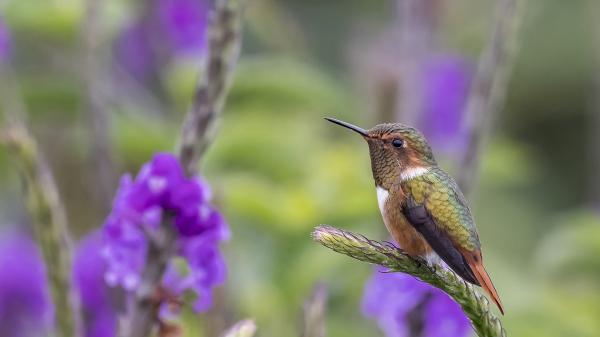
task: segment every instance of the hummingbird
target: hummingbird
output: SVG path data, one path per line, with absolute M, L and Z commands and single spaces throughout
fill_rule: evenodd
M 466 200 L 454 179 L 437 165 L 430 146 L 424 136 L 415 128 L 399 123 L 387 123 L 377 125 L 367 130 L 343 121 L 326 117 L 326 120 L 357 132 L 366 140 L 369 148 L 372 171 L 375 183 L 379 208 L 386 228 L 398 245 L 410 256 L 424 258 L 430 262 L 439 258 L 465 281 L 483 288 L 496 304 L 503 315 L 504 309 L 497 292 L 483 264 L 480 240 L 473 217 Z

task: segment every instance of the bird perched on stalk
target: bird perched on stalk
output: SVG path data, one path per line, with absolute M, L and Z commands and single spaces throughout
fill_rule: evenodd
M 504 309 L 497 292 L 483 265 L 481 246 L 476 226 L 466 201 L 455 180 L 437 165 L 431 149 L 423 135 L 417 129 L 398 123 L 379 124 L 368 130 L 356 126 L 333 118 L 324 118 L 329 121 L 357 132 L 367 141 L 370 152 L 372 171 L 375 182 L 379 207 L 386 227 L 393 238 L 408 255 L 422 257 L 431 262 L 439 257 L 465 281 L 482 287 L 504 314 Z

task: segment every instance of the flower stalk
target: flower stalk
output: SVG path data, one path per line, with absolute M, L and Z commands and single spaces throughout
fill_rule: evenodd
M 325 325 L 328 294 L 328 290 L 325 284 L 317 283 L 314 287 L 311 295 L 304 304 L 303 317 L 302 337 L 325 337 Z
M 129 325 L 130 331 L 125 332 L 124 336 L 143 337 L 149 336 L 153 326 L 150 322 L 156 321 L 157 309 L 161 304 L 155 301 L 163 275 L 167 267 L 168 262 L 174 254 L 176 236 L 176 232 L 172 225 L 173 219 L 166 215 L 155 233 L 147 232 L 146 235 L 148 239 L 148 250 L 146 258 L 147 263 L 142 273 L 140 284 L 135 293 L 134 301 L 135 305 L 131 315 Z
M 209 32 L 209 53 L 206 66 L 196 87 L 191 107 L 182 126 L 179 143 L 179 156 L 187 175 L 192 175 L 196 171 L 198 162 L 211 142 L 214 135 L 214 126 L 222 110 L 224 101 L 230 84 L 234 68 L 237 61 L 241 45 L 241 29 L 242 5 L 239 0 L 218 0 L 215 5 L 216 7 L 211 17 Z
M 242 6 L 238 0 L 217 0 L 212 11 L 209 26 L 209 32 L 208 57 L 205 66 L 204 73 L 200 75 L 191 107 L 182 126 L 179 143 L 179 158 L 186 175 L 190 177 L 196 174 L 198 162 L 212 141 L 212 127 L 221 112 L 228 89 L 231 76 L 238 57 L 241 44 L 241 26 Z M 146 258 L 146 264 L 142 272 L 141 283 L 134 297 L 128 329 L 124 335 L 134 337 L 144 337 L 149 336 L 154 325 L 153 308 L 153 296 L 157 291 L 167 267 L 167 261 L 173 256 L 176 237 L 172 221 L 163 221 L 154 235 L 149 239 L 150 244 Z
M 494 121 L 502 105 L 508 86 L 508 82 L 518 49 L 518 34 L 522 14 L 523 0 L 497 0 L 496 11 L 491 35 L 480 57 L 478 68 L 472 86 L 465 113 L 465 121 L 468 138 L 467 147 L 457 164 L 459 168 L 457 179 L 458 184 L 465 195 L 469 195 L 473 185 L 473 181 L 479 167 L 481 152 L 490 133 Z
M 111 116 L 102 96 L 101 80 L 102 76 L 101 59 L 99 51 L 99 46 L 101 42 L 101 16 L 104 0 L 85 0 L 85 17 L 82 28 L 83 62 L 84 66 L 82 70 L 86 102 L 85 108 L 87 115 L 91 145 L 90 154 L 88 160 L 93 178 L 90 182 L 96 192 L 94 196 L 99 200 L 96 200 L 104 213 L 109 209 L 111 200 L 112 191 L 115 186 L 115 170 L 113 164 L 113 157 L 110 144 L 110 124 Z
M 17 166 L 22 177 L 26 206 L 31 219 L 34 235 L 43 255 L 50 286 L 51 294 L 56 314 L 55 319 L 56 323 L 55 328 L 56 335 L 68 337 L 76 335 L 77 325 L 75 315 L 78 311 L 78 300 L 71 288 L 70 273 L 72 247 L 68 229 L 65 211 L 62 205 L 50 170 L 40 153 L 35 141 L 22 123 L 14 121 L 3 136 L 3 141 Z
M 384 266 L 395 272 L 401 272 L 409 274 L 444 291 L 458 303 L 469 318 L 478 336 L 483 337 L 505 337 L 506 333 L 500 321 L 491 311 L 487 298 L 475 291 L 473 286 L 465 282 L 453 272 L 440 266 L 429 266 L 425 260 L 412 257 L 390 243 L 374 241 L 358 234 L 324 225 L 315 228 L 312 234 L 313 239 L 328 248 L 361 261 Z

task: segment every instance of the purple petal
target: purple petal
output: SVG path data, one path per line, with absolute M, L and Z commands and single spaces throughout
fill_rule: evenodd
M 367 283 L 363 297 L 363 312 L 365 316 L 376 320 L 381 330 L 389 337 L 405 337 L 411 334 L 410 328 L 409 315 L 414 315 L 419 305 L 425 304 L 421 319 L 424 323 L 423 336 L 428 337 L 438 336 L 445 337 L 464 337 L 469 335 L 471 331 L 469 322 L 459 306 L 442 291 L 427 284 L 409 275 L 400 273 L 382 273 L 386 269 L 378 268 Z
M 170 179 L 177 180 L 183 179 L 185 176 L 182 168 L 177 157 L 170 153 L 159 153 L 155 154 L 151 162 L 152 173 L 156 175 L 164 176 Z
M 114 312 L 103 312 L 99 311 L 94 314 L 94 319 L 86 322 L 85 329 L 85 337 L 113 337 L 117 336 L 117 318 Z
M 133 23 L 126 27 L 116 41 L 114 48 L 116 61 L 121 67 L 139 81 L 147 80 L 156 67 L 156 59 L 152 49 L 149 31 L 141 20 Z
M 24 234 L 18 233 L 3 233 L 0 237 L 0 336 L 26 337 L 39 334 L 50 326 L 52 319 L 52 309 L 47 287 L 47 280 L 41 256 L 34 242 Z
M 363 313 L 368 317 L 375 317 L 386 311 L 392 310 L 395 312 L 407 312 L 415 306 L 428 289 L 429 286 L 409 275 L 398 273 L 391 273 L 382 268 L 378 268 L 374 273 L 371 279 L 367 284 L 365 288 L 365 293 L 363 297 Z
M 189 270 L 185 275 L 178 274 L 171 261 L 163 280 L 163 285 L 174 294 L 181 294 L 187 290 L 194 292 L 199 300 L 197 307 L 209 306 L 212 288 L 224 282 L 226 275 L 226 267 L 218 246 L 220 242 L 229 236 L 228 226 L 220 213 L 208 201 L 211 193 L 207 183 L 197 177 L 187 178 L 178 160 L 173 154 L 159 153 L 153 157 L 151 162 L 143 166 L 133 182 L 127 175 L 123 178 L 111 213 L 107 218 L 103 229 L 105 241 L 102 256 L 108 264 L 103 279 L 111 286 L 120 286 L 129 291 L 135 290 L 138 286 L 145 261 L 148 244 L 146 235 L 157 229 L 161 222 L 164 214 L 172 215 L 177 232 L 178 255 L 187 263 Z
M 441 290 L 432 288 L 432 298 L 427 307 L 425 314 L 427 318 L 425 321 L 424 337 L 459 337 L 468 336 L 472 331 L 471 325 L 468 319 L 463 312 L 459 305 L 455 302 L 446 294 Z
M 109 288 L 105 281 L 105 275 L 107 268 L 103 255 L 104 245 L 103 233 L 100 231 L 94 231 L 86 236 L 79 244 L 76 250 L 73 265 L 73 275 L 74 283 L 79 291 L 81 302 L 81 308 L 84 313 L 84 329 L 86 337 L 112 337 L 116 336 L 117 323 L 117 315 Z
M 202 199 L 202 193 L 198 185 L 193 181 L 189 180 L 187 181 L 183 181 L 177 185 L 178 186 L 169 192 L 171 192 L 168 199 L 163 203 L 163 207 L 178 212 L 187 213 L 187 215 L 191 215 L 193 213 L 197 213 L 198 207 L 201 203 Z
M 470 87 L 472 72 L 470 63 L 461 57 L 443 55 L 431 59 L 425 66 L 423 85 L 424 97 L 421 123 L 421 128 L 424 134 L 436 149 L 445 150 L 451 150 L 461 146 L 464 141 L 462 131 L 463 116 Z
M 208 310 L 212 306 L 213 300 L 212 294 L 209 289 L 209 291 L 199 291 L 197 300 L 194 302 L 193 306 L 193 310 L 197 312 L 204 312 Z
M 91 308 L 106 307 L 110 306 L 106 286 L 104 282 L 104 275 L 106 267 L 102 255 L 103 244 L 102 233 L 99 231 L 94 231 L 86 236 L 79 244 L 76 250 L 73 265 L 73 274 L 74 282 L 79 290 L 82 306 Z
M 175 50 L 186 52 L 204 50 L 206 43 L 206 34 L 208 10 L 206 2 L 201 0 L 159 0 L 157 6 L 157 16 L 163 31 Z

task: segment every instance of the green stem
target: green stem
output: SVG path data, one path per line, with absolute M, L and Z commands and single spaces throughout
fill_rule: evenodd
M 77 311 L 78 305 L 77 298 L 72 290 L 70 281 L 71 251 L 71 242 L 67 226 L 66 215 L 59 198 L 57 190 L 50 170 L 40 154 L 36 143 L 22 124 L 15 123 L 3 134 L 3 140 L 8 149 L 13 161 L 18 167 L 22 178 L 27 209 L 32 221 L 35 237 L 42 252 L 49 280 L 52 299 L 54 304 L 56 315 L 56 323 L 55 330 L 56 336 L 70 337 L 76 335 L 76 321 L 74 316 Z
M 480 57 L 478 68 L 472 86 L 465 112 L 465 120 L 468 142 L 465 150 L 458 162 L 458 171 L 457 181 L 463 193 L 468 196 L 472 189 L 481 161 L 481 153 L 492 130 L 493 123 L 501 109 L 506 93 L 511 72 L 518 50 L 518 35 L 521 19 L 523 3 L 527 0 L 496 0 L 496 10 L 491 35 Z
M 211 28 L 209 32 L 209 53 L 206 66 L 196 88 L 192 104 L 187 114 L 182 127 L 179 142 L 179 154 L 181 162 L 189 176 L 196 173 L 198 162 L 211 142 L 214 135 L 214 127 L 221 113 L 241 47 L 241 30 L 243 6 L 243 1 L 235 0 L 218 0 L 211 18 Z
M 312 295 L 307 300 L 304 305 L 303 318 L 303 330 L 301 336 L 304 337 L 325 337 L 326 333 L 325 329 L 326 311 L 328 296 L 328 289 L 323 283 L 317 283 L 313 288 Z
M 104 0 L 85 0 L 85 17 L 82 24 L 83 76 L 86 103 L 85 108 L 87 114 L 90 145 L 89 157 L 87 158 L 90 172 L 91 186 L 95 186 L 93 196 L 103 215 L 108 213 L 111 206 L 113 193 L 116 183 L 116 175 L 110 141 L 110 133 L 111 115 L 102 93 L 102 78 L 103 72 L 102 63 L 103 59 L 100 50 L 100 46 L 103 41 L 102 30 L 102 17 Z
M 458 303 L 471 321 L 472 325 L 478 336 L 483 337 L 494 337 L 507 336 L 503 328 L 499 319 L 491 312 L 487 298 L 475 291 L 473 286 L 465 282 L 453 272 L 440 266 L 428 266 L 425 260 L 411 257 L 401 250 L 390 243 L 384 243 L 371 240 L 361 235 L 328 226 L 322 225 L 315 228 L 312 234 L 314 240 L 335 251 L 365 262 L 384 266 L 393 271 L 406 273 L 416 277 L 444 291 Z

